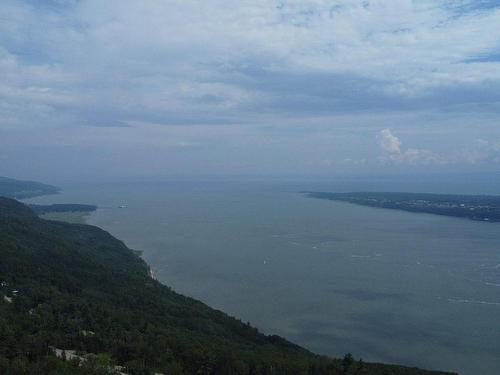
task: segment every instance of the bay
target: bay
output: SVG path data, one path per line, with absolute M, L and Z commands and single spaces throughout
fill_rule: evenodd
M 151 265 L 158 279 L 178 292 L 191 296 L 254 325 L 264 332 L 283 336 L 317 353 L 340 356 L 350 352 L 366 361 L 390 362 L 427 368 L 458 371 L 462 374 L 500 374 L 500 225 L 462 219 L 358 206 L 345 203 L 306 198 L 300 190 L 362 190 L 359 181 L 338 185 L 329 182 L 237 181 L 182 181 L 91 184 L 68 184 L 61 195 L 35 198 L 36 203 L 96 203 L 100 208 L 88 218 L 89 223 L 106 229 L 134 249 L 142 250 L 144 259 Z

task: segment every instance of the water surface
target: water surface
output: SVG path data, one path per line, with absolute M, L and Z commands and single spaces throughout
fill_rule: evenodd
M 129 247 L 142 250 L 160 280 L 177 291 L 194 297 L 256 326 L 264 332 L 281 335 L 316 352 L 337 356 L 349 352 L 368 361 L 392 362 L 435 369 L 453 370 L 471 374 L 500 374 L 500 225 L 453 218 L 366 207 L 337 202 L 307 198 L 297 191 L 312 188 L 311 184 L 255 183 L 181 183 L 119 184 L 68 186 L 62 195 L 38 198 L 37 202 L 64 202 L 98 204 L 100 208 L 89 220 L 126 242 Z M 334 190 L 322 185 L 317 190 Z

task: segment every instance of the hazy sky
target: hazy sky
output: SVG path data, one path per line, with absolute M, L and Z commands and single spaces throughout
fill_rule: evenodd
M 56 177 L 164 176 L 190 174 L 334 175 L 340 173 L 405 173 L 409 171 L 484 171 L 500 169 L 500 1 L 396 0 L 352 1 L 300 0 L 150 0 L 0 1 L 0 175 L 49 180 Z

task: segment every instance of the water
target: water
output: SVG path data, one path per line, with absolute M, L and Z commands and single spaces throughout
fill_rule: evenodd
M 160 280 L 177 291 L 194 297 L 256 326 L 264 332 L 281 335 L 318 353 L 340 356 L 349 351 L 367 361 L 390 362 L 435 369 L 452 370 L 467 374 L 500 374 L 500 225 L 430 215 L 378 209 L 304 197 L 297 191 L 309 189 L 335 190 L 335 186 L 327 183 L 318 184 L 184 182 L 178 183 L 116 184 L 77 186 L 67 186 L 62 195 L 37 198 L 37 202 L 97 203 L 101 207 L 88 221 L 109 231 L 132 248 L 141 250 Z M 343 190 L 368 190 L 346 184 Z

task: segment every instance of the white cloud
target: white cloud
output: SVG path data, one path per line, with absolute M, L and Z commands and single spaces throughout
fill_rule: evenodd
M 386 164 L 419 165 L 465 163 L 494 163 L 498 158 L 494 144 L 470 146 L 464 154 L 448 157 L 455 145 L 445 134 L 460 128 L 460 140 L 497 135 L 493 121 L 500 112 L 500 7 L 481 8 L 474 0 L 370 1 L 336 0 L 242 0 L 234 3 L 223 0 L 197 0 L 143 1 L 129 0 L 33 1 L 3 0 L 0 12 L 0 148 L 5 148 L 8 141 L 3 132 L 25 131 L 40 134 L 32 148 L 51 139 L 43 139 L 44 129 L 74 128 L 75 133 L 61 131 L 68 143 L 86 141 L 79 132 L 93 135 L 96 129 L 81 131 L 80 126 L 112 127 L 113 137 L 106 138 L 106 149 L 123 153 L 119 145 L 150 142 L 160 148 L 198 152 L 218 136 L 218 153 L 230 153 L 237 149 L 262 159 L 255 169 L 280 167 L 291 171 L 299 161 L 326 160 L 321 165 L 355 164 L 368 170 L 378 150 L 373 142 L 373 131 L 398 123 L 397 133 L 385 128 L 379 135 L 380 161 Z M 431 131 L 445 135 L 439 150 L 403 146 L 398 136 L 404 130 L 406 145 L 414 143 L 424 144 Z M 21 145 L 10 148 L 11 159 L 30 152 Z M 151 130 L 147 124 L 169 125 L 170 131 Z M 252 127 L 251 135 L 236 136 L 231 132 Z M 293 166 L 284 155 L 294 155 Z M 261 149 L 274 142 L 265 154 Z
M 384 164 L 397 164 L 420 165 L 442 164 L 446 164 L 447 160 L 431 151 L 426 149 L 419 149 L 411 148 L 404 150 L 401 149 L 402 142 L 400 140 L 397 136 L 393 135 L 390 129 L 384 129 L 379 132 L 378 138 L 379 144 L 382 154 L 378 159 Z
M 455 159 L 462 160 L 466 163 L 470 164 L 491 163 L 500 163 L 500 141 L 491 141 L 482 139 L 478 139 L 460 153 Z
M 2 100 L 11 104 L 14 112 L 28 101 L 36 111 L 38 103 L 84 120 L 96 113 L 117 120 L 149 118 L 153 112 L 164 118 L 202 114 L 217 120 L 225 116 L 242 119 L 257 115 L 263 110 L 280 116 L 280 112 L 304 111 L 309 115 L 317 111 L 348 111 L 364 107 L 397 109 L 403 100 L 409 100 L 412 105 L 436 106 L 433 95 L 446 95 L 450 105 L 471 101 L 459 93 L 473 86 L 486 84 L 492 92 L 498 91 L 500 83 L 500 61 L 472 62 L 476 57 L 487 56 L 500 48 L 500 8 L 474 9 L 474 1 L 460 1 L 460 7 L 448 1 L 403 1 L 245 0 L 229 4 L 225 1 L 172 0 L 168 2 L 123 0 L 105 2 L 93 0 L 47 5 L 6 0 L 0 9 L 0 44 L 0 73 L 2 77 Z M 26 87 L 43 87 L 45 92 L 26 91 Z M 454 91 L 442 94 L 440 90 L 450 89 Z
M 378 137 L 379 141 L 379 144 L 382 150 L 387 152 L 389 153 L 393 153 L 400 154 L 401 152 L 400 148 L 401 146 L 401 142 L 398 137 L 394 136 L 391 131 L 390 129 L 385 129 L 381 130 Z
M 438 155 L 431 151 L 426 149 L 412 149 L 410 148 L 400 155 L 400 162 L 407 163 L 411 165 L 417 165 L 446 164 L 448 163 L 446 159 L 439 155 Z
M 400 139 L 392 133 L 390 129 L 382 129 L 377 136 L 381 153 L 379 161 L 384 164 L 430 165 L 464 165 L 468 164 L 472 165 L 483 164 L 495 164 L 500 163 L 500 141 L 477 139 L 465 147 L 456 152 L 452 152 L 446 155 L 439 154 L 427 149 L 421 149 L 411 148 L 404 150 L 401 147 L 402 143 Z

